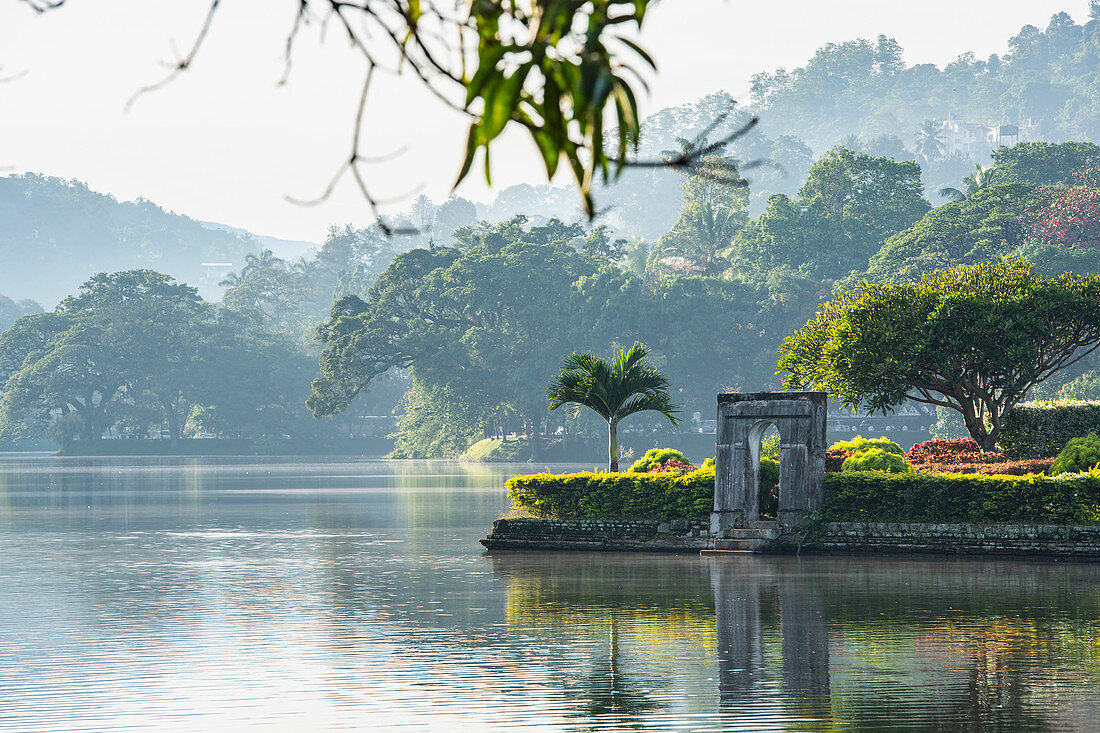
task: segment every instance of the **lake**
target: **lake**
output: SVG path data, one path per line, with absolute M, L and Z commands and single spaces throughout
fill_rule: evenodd
M 1100 563 L 834 557 L 710 557 L 601 553 L 485 553 L 477 541 L 509 504 L 501 483 L 532 466 L 477 466 L 446 462 L 324 461 L 313 459 L 59 459 L 42 455 L 0 454 L 0 731 L 408 730 L 653 731 L 883 729 L 1096 730 L 1100 725 Z

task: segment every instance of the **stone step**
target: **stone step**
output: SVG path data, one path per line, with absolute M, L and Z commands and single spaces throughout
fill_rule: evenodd
M 777 539 L 780 535 L 779 529 L 774 528 L 727 528 L 723 533 L 724 539 L 738 540 L 747 539 L 761 539 L 772 540 Z
M 772 543 L 770 539 L 762 538 L 743 538 L 739 539 L 718 539 L 714 540 L 714 549 L 706 552 L 757 552 L 768 548 Z

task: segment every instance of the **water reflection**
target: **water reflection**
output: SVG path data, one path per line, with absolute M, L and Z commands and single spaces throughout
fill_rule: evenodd
M 607 627 L 607 645 L 591 658 L 587 685 L 570 691 L 582 699 L 581 715 L 617 715 L 622 724 L 705 713 L 707 690 L 689 685 L 691 674 L 675 676 L 676 667 L 693 671 L 708 658 L 714 659 L 714 703 L 724 727 L 751 727 L 889 729 L 906 724 L 915 728 L 1044 730 L 1093 728 L 1100 713 L 1100 567 L 1088 564 L 837 558 L 712 558 L 701 560 L 592 555 L 539 557 L 494 554 L 493 571 L 508 584 L 509 623 L 527 627 L 533 624 L 569 644 L 582 628 Z M 669 656 L 669 642 L 680 651 Z
M 1094 729 L 1100 713 L 1100 565 L 847 558 L 712 558 L 602 553 L 483 554 L 477 540 L 508 505 L 502 479 L 529 466 L 219 459 L 66 460 L 0 459 L 0 731 L 196 730 L 273 729 L 667 731 L 866 729 Z

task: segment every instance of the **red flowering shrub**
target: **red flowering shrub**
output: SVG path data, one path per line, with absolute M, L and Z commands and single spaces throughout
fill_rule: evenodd
M 1014 472 L 1019 468 L 1011 464 L 1003 453 L 991 451 L 982 452 L 972 438 L 962 439 L 936 439 L 915 444 L 906 454 L 906 458 L 918 471 L 927 472 L 1006 473 L 1012 475 L 1020 475 Z M 1011 470 L 974 470 L 972 466 L 1008 466 Z M 964 472 L 962 467 L 968 467 Z
M 1032 234 L 1041 244 L 1074 247 L 1100 247 L 1100 188 L 1086 185 L 1070 185 L 1066 186 L 1045 186 L 1038 191 L 1048 204 L 1034 213 L 1029 223 Z
M 911 447 L 905 456 L 906 460 L 915 466 L 924 463 L 940 463 L 957 462 L 955 456 L 981 454 L 980 446 L 971 438 L 963 438 L 961 439 L 936 439 L 918 443 Z
M 825 452 L 825 473 L 832 473 L 841 472 L 844 461 L 853 454 L 845 450 L 829 448 Z
M 649 470 L 648 473 L 662 473 L 666 472 L 685 473 L 698 470 L 698 468 L 690 463 L 686 463 L 674 457 L 666 460 L 663 465 L 659 465 Z
M 1002 475 L 1022 476 L 1028 474 L 1041 474 L 1046 472 L 1054 462 L 1053 458 L 1037 459 L 1012 461 L 1002 460 L 998 462 L 963 462 L 914 464 L 914 468 L 921 473 L 944 473 L 967 474 Z

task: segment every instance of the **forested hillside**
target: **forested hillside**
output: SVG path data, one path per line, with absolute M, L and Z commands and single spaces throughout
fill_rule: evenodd
M 0 177 L 0 262 L 0 291 L 16 300 L 30 298 L 51 306 L 72 292 L 94 273 L 136 268 L 157 269 L 198 287 L 206 298 L 218 295 L 217 282 L 227 269 L 203 268 L 203 262 L 227 262 L 239 269 L 248 253 L 257 251 L 257 245 L 247 237 L 236 233 L 211 229 L 186 216 L 169 212 L 149 200 L 122 202 L 112 196 L 92 191 L 84 183 L 33 174 Z
M 658 161 L 704 133 L 711 142 L 723 138 L 757 116 L 757 127 L 728 146 L 727 154 L 748 166 L 743 172 L 750 190 L 749 212 L 762 213 L 772 193 L 795 194 L 814 160 L 837 144 L 867 154 L 918 162 L 927 198 L 938 204 L 940 187 L 955 186 L 979 164 L 989 164 L 989 150 L 979 155 L 953 154 L 928 131 L 953 115 L 956 119 L 990 126 L 1008 124 L 1020 127 L 1020 142 L 1100 141 L 1100 21 L 1094 18 L 1079 25 L 1066 13 L 1057 13 L 1044 29 L 1026 25 L 1007 42 L 1008 52 L 982 59 L 966 49 L 942 68 L 932 64 L 906 65 L 898 41 L 884 36 L 826 44 L 801 67 L 760 72 L 753 76 L 750 99 L 736 99 L 718 91 L 690 104 L 658 111 L 644 119 L 639 158 Z M 617 184 L 599 194 L 606 221 L 623 236 L 657 238 L 671 227 L 680 209 L 679 177 L 675 172 L 651 168 L 627 170 Z M 557 189 L 523 185 L 504 190 L 482 214 L 498 220 L 511 213 L 542 214 L 573 221 L 579 213 L 574 200 Z M 723 122 L 711 128 L 711 124 L 725 112 Z

